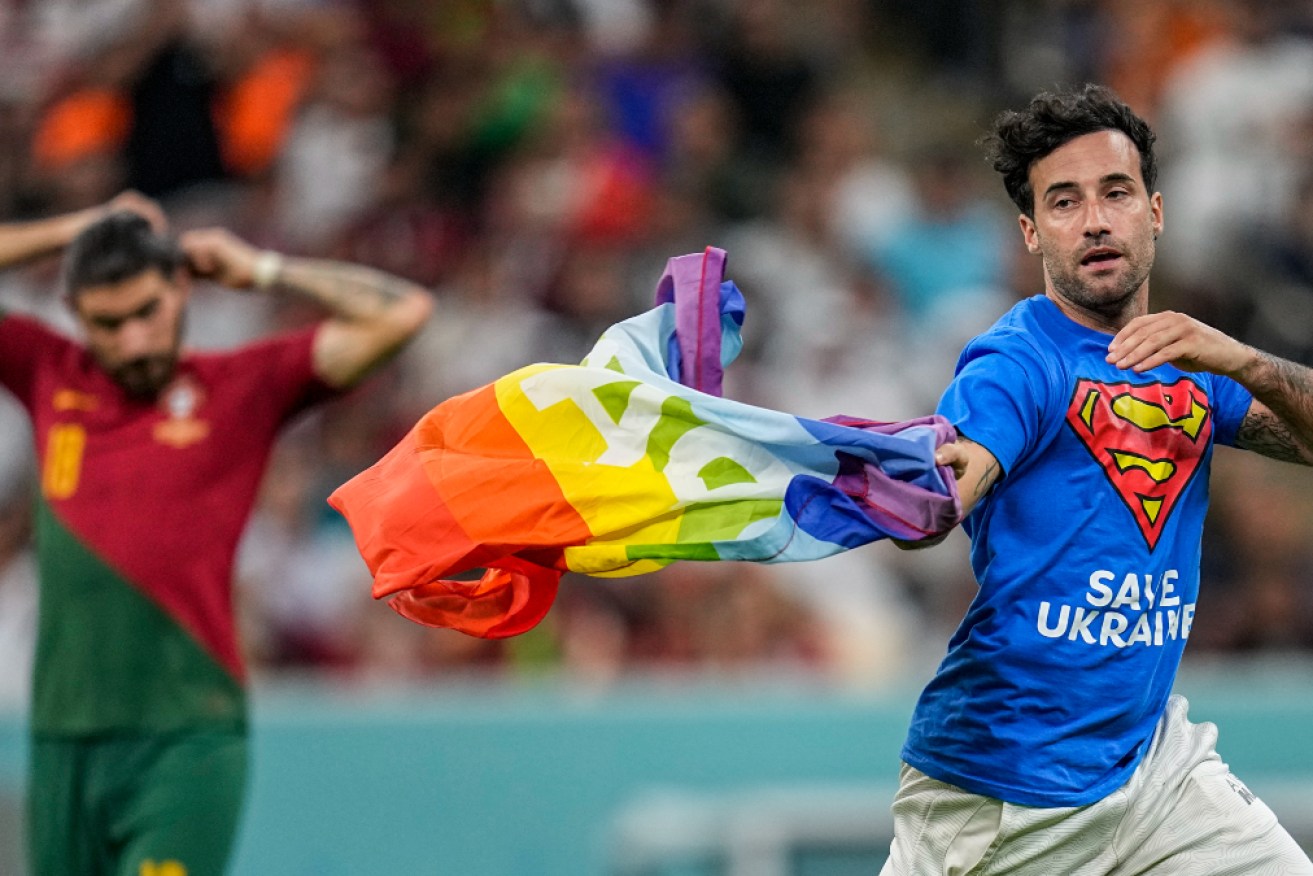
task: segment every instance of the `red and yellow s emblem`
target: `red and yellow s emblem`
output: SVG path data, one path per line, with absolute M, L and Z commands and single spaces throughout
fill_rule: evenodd
M 1102 468 L 1116 492 L 1129 509 L 1150 549 L 1154 548 L 1166 522 L 1206 451 L 1212 428 L 1210 403 L 1202 388 L 1184 376 L 1173 384 L 1154 383 L 1141 385 L 1079 379 L 1066 418 L 1080 440 Z

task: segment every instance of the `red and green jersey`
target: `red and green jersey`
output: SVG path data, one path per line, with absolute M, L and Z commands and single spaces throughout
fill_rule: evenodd
M 36 532 L 41 594 L 34 685 L 32 728 L 38 734 L 84 734 L 118 730 L 163 730 L 200 725 L 241 725 L 245 720 L 244 669 L 237 644 L 232 599 L 232 572 L 237 545 L 258 491 L 266 461 L 281 424 L 331 391 L 312 371 L 312 329 L 281 335 L 229 352 L 184 355 L 169 386 L 153 401 L 133 401 L 98 367 L 85 348 L 24 317 L 0 314 L 0 380 L 28 410 L 33 425 L 40 479 Z

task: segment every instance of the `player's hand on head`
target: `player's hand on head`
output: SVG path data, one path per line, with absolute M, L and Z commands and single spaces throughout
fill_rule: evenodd
M 157 202 L 134 190 L 126 190 L 103 203 L 66 214 L 62 227 L 65 236 L 61 243 L 66 245 L 87 228 L 113 214 L 123 212 L 129 212 L 145 218 L 156 233 L 162 234 L 167 231 L 168 221 L 165 213 Z
M 1107 361 L 1117 367 L 1141 373 L 1169 362 L 1182 370 L 1194 372 L 1204 371 L 1224 375 L 1234 375 L 1250 363 L 1255 354 L 1252 349 L 1218 330 L 1181 313 L 1166 311 L 1134 318 L 1110 341 Z
M 102 216 L 117 212 L 132 212 L 145 218 L 156 233 L 164 233 L 168 227 L 167 216 L 158 202 L 134 190 L 125 190 L 106 202 L 100 212 Z
M 260 251 L 228 230 L 221 228 L 206 228 L 185 232 L 179 238 L 179 243 L 187 259 L 188 268 L 193 276 L 211 280 L 235 289 L 251 289 L 255 286 L 254 265 Z

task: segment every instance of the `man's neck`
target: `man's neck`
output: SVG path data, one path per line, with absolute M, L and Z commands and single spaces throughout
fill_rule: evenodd
M 1108 312 L 1087 308 L 1070 301 L 1054 290 L 1051 286 L 1046 288 L 1045 293 L 1055 304 L 1064 315 L 1081 326 L 1106 334 L 1115 335 L 1133 319 L 1147 313 L 1148 290 L 1147 284 L 1123 302 L 1121 307 L 1114 312 Z

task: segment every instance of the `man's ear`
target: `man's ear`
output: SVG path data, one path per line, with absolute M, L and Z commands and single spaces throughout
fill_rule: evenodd
M 1033 219 L 1023 213 L 1018 216 L 1019 224 L 1023 235 L 1023 239 L 1027 249 L 1032 255 L 1039 255 L 1041 251 L 1038 240 L 1038 231 Z

